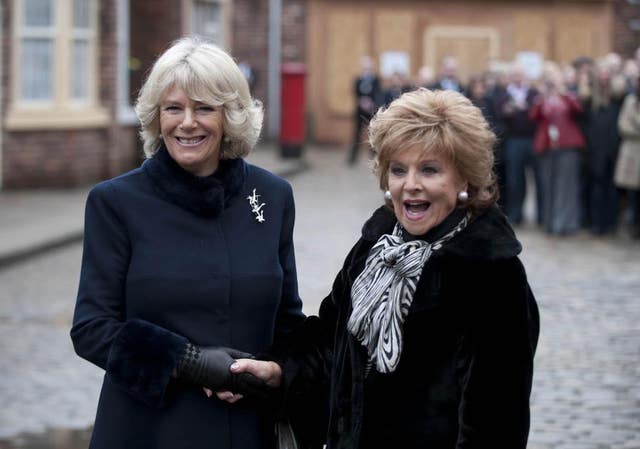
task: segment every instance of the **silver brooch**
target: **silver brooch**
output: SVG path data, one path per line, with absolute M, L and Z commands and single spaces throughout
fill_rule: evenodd
M 264 216 L 264 212 L 262 209 L 266 203 L 259 203 L 260 195 L 256 194 L 256 190 L 254 187 L 252 195 L 248 196 L 247 199 L 251 207 L 251 212 L 256 215 L 256 219 L 259 223 L 263 223 L 265 220 Z

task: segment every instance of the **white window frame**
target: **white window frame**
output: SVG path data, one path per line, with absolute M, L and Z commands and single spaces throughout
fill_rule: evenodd
M 231 35 L 232 11 L 232 0 L 197 0 L 206 3 L 214 3 L 220 5 L 220 24 L 221 28 L 220 35 L 220 42 L 215 43 L 222 48 L 227 50 L 231 49 L 232 43 Z M 190 35 L 194 35 L 194 25 L 192 21 L 194 5 L 195 0 L 188 0 L 183 2 L 183 28 L 184 34 Z
M 99 81 L 98 77 L 99 45 L 98 14 L 99 0 L 90 0 L 90 30 L 82 33 L 89 45 L 88 88 L 87 98 L 80 101 L 72 99 L 71 80 L 73 76 L 71 59 L 73 48 L 74 33 L 72 20 L 73 0 L 53 0 L 53 38 L 52 97 L 46 100 L 26 100 L 21 98 L 21 40 L 26 35 L 22 28 L 24 0 L 16 0 L 13 9 L 13 41 L 12 68 L 10 88 L 10 101 L 5 123 L 6 129 L 14 130 L 103 127 L 110 123 L 110 116 L 107 109 L 99 105 L 98 91 Z

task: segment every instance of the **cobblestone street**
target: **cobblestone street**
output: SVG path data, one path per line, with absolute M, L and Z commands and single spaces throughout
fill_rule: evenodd
M 525 248 L 522 257 L 541 311 L 541 335 L 537 353 L 532 406 L 531 449 L 640 449 L 640 243 L 622 238 L 593 238 L 586 233 L 567 238 L 549 237 L 526 225 L 516 230 Z M 54 445 L 32 444 L 19 435 L 41 433 L 48 429 L 86 429 L 93 421 L 103 371 L 75 356 L 68 335 L 79 273 L 81 244 L 72 245 L 0 269 L 0 415 L 0 448 L 51 448 L 66 449 L 86 447 L 86 432 L 74 433 L 72 438 L 60 430 L 52 433 L 60 442 Z M 311 168 L 291 179 L 296 199 L 296 250 L 301 293 L 307 313 L 316 313 L 319 302 L 328 291 L 335 275 L 369 213 L 382 202 L 382 194 L 363 160 L 351 169 L 344 164 L 345 153 L 337 151 L 315 149 L 306 153 Z

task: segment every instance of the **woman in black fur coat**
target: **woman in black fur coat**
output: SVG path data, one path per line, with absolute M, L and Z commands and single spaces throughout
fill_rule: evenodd
M 231 57 L 216 46 L 191 39 L 179 40 L 157 60 L 140 93 L 135 109 L 141 121 L 146 160 L 140 168 L 94 186 L 87 199 L 83 256 L 79 288 L 71 335 L 77 354 L 106 370 L 90 449 L 273 448 L 273 420 L 248 397 L 233 406 L 210 395 L 210 390 L 230 390 L 248 396 L 261 396 L 265 383 L 248 374 L 231 374 L 228 367 L 236 360 L 268 347 L 304 319 L 298 294 L 293 242 L 294 204 L 290 184 L 268 172 L 243 161 L 255 144 L 261 129 L 263 113 L 261 104 L 251 98 L 246 80 Z
M 537 306 L 518 255 L 522 248 L 506 218 L 496 206 L 497 189 L 492 169 L 494 136 L 479 110 L 458 92 L 419 90 L 402 95 L 385 110 L 379 111 L 370 124 L 370 142 L 376 150 L 375 168 L 386 202 L 364 225 L 361 237 L 349 253 L 328 297 L 323 300 L 318 317 L 310 317 L 293 333 L 290 342 L 272 347 L 270 356 L 279 363 L 282 373 L 269 364 L 248 360 L 239 361 L 231 370 L 250 372 L 268 381 L 282 380 L 285 408 L 304 442 L 327 443 L 327 448 L 525 449 L 529 430 L 529 402 L 539 325 Z M 305 406 L 317 414 L 312 419 L 303 406 L 307 397 L 318 397 L 327 390 L 326 407 Z

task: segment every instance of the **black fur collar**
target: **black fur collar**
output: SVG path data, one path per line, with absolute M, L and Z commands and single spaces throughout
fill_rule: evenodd
M 215 173 L 205 177 L 198 177 L 181 168 L 170 156 L 163 144 L 154 156 L 144 162 L 143 168 L 150 178 L 156 190 L 163 198 L 180 207 L 201 216 L 214 217 L 219 215 L 240 190 L 246 177 L 247 167 L 243 159 L 221 160 Z
M 476 214 L 466 228 L 440 249 L 440 255 L 451 255 L 469 260 L 495 260 L 513 257 L 519 254 L 523 249 L 507 219 L 495 205 Z M 391 233 L 396 222 L 395 214 L 388 206 L 382 206 L 374 212 L 373 216 L 364 224 L 362 231 L 362 239 L 376 242 L 381 235 Z

